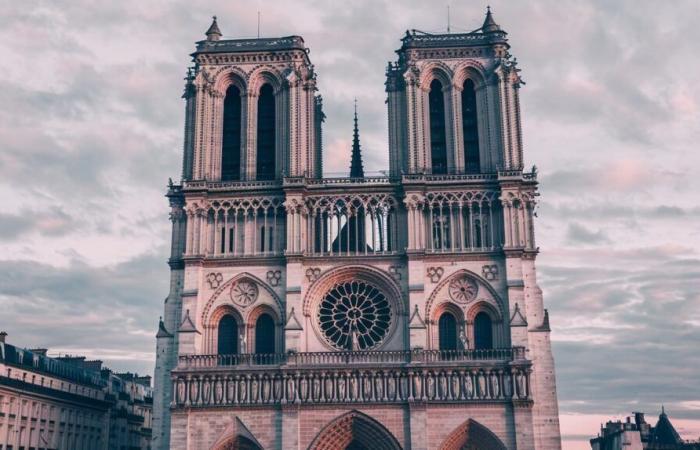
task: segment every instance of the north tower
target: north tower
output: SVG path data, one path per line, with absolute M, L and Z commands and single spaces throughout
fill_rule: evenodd
M 522 83 L 505 34 L 488 11 L 483 27 L 469 34 L 435 34 L 407 31 L 396 60 L 387 66 L 390 170 L 387 177 L 364 177 L 356 125 L 351 175 L 346 178 L 322 178 L 321 152 L 322 102 L 316 91 L 316 76 L 302 37 L 224 40 L 215 20 L 197 47 L 185 85 L 186 117 L 182 182 L 170 185 L 168 193 L 172 210 L 171 289 L 157 336 L 154 448 L 415 449 L 560 449 L 554 368 L 549 339 L 549 321 L 536 280 L 534 222 L 537 182 L 535 172 L 524 172 L 518 91 Z

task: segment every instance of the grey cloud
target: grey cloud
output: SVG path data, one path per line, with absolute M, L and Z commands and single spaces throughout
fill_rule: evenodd
M 582 225 L 575 222 L 569 224 L 567 235 L 568 242 L 575 245 L 578 244 L 588 244 L 586 245 L 595 244 L 607 243 L 611 241 L 602 230 L 594 231 L 588 229 Z
M 21 210 L 18 215 L 8 214 L 0 214 L 0 239 L 8 240 L 17 238 L 22 235 L 37 232 L 41 235 L 52 237 L 58 237 L 80 230 L 80 223 L 64 211 L 59 207 L 52 207 L 47 210 Z
M 0 299 L 3 304 L 3 327 L 9 334 L 14 344 L 30 347 L 48 347 L 53 350 L 72 351 L 92 348 L 96 354 L 103 352 L 105 361 L 114 367 L 125 369 L 137 367 L 142 372 L 152 371 L 150 351 L 154 346 L 154 335 L 164 296 L 168 293 L 167 249 L 161 248 L 157 253 L 141 255 L 123 263 L 109 267 L 94 267 L 75 261 L 65 268 L 58 268 L 37 262 L 17 260 L 0 261 Z M 149 356 L 133 361 L 125 359 L 130 350 L 135 354 L 144 353 Z

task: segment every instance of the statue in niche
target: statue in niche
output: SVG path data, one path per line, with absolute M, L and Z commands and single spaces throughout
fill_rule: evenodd
M 247 399 L 247 381 L 245 378 L 241 378 L 239 384 L 239 403 L 246 403 Z
M 492 371 L 490 377 L 492 398 L 496 399 L 497 398 L 499 397 L 500 393 L 499 379 L 495 371 Z
M 223 399 L 223 389 L 222 382 L 219 378 L 215 383 L 215 390 L 214 395 L 215 393 L 215 399 L 216 403 L 221 403 Z
M 178 403 L 184 403 L 185 401 L 185 390 L 186 392 L 185 386 L 185 382 L 181 379 L 182 380 L 178 380 L 177 391 L 177 397 Z
M 392 374 L 394 373 L 390 374 L 387 380 L 387 395 L 389 400 L 394 400 L 396 395 L 396 384 L 394 374 Z
M 282 396 L 282 381 L 280 376 L 276 375 L 273 382 L 273 390 L 274 398 L 276 401 L 281 400 Z
M 296 385 L 294 377 L 291 374 L 287 379 L 287 398 L 290 403 L 295 401 L 296 396 Z
M 440 374 L 438 380 L 439 380 L 440 392 L 440 398 L 442 399 L 446 399 L 449 397 L 447 384 L 447 380 L 445 375 L 444 372 Z
M 375 399 L 378 401 L 382 400 L 383 396 L 383 377 L 381 373 L 377 373 L 375 377 Z
M 371 378 L 371 374 L 367 373 L 363 375 L 363 396 L 364 400 L 371 400 L 372 388 Z
M 459 373 L 455 371 L 451 375 L 451 394 L 453 399 L 459 399 L 460 397 L 460 386 Z
M 432 373 L 428 374 L 426 378 L 427 386 L 427 397 L 432 400 L 434 397 L 435 382 L 434 381 Z
M 300 381 L 300 385 L 299 389 L 300 399 L 302 401 L 306 400 L 308 393 L 308 381 L 306 376 L 303 376 Z
M 321 386 L 320 381 L 318 377 L 314 376 L 313 381 L 312 393 L 313 399 L 314 401 L 318 401 L 320 397 Z
M 264 402 L 268 402 L 270 397 L 270 381 L 267 377 L 263 380 L 262 389 L 262 398 Z
M 510 373 L 506 372 L 503 376 L 503 393 L 505 397 L 510 398 L 512 395 L 512 381 Z
M 350 394 L 352 398 L 353 401 L 358 401 L 359 397 L 359 386 L 357 380 L 357 374 L 352 374 L 350 377 Z
M 473 386 L 472 375 L 470 372 L 465 372 L 463 381 L 464 389 L 464 394 L 466 398 L 472 398 L 474 394 L 473 390 L 474 384 Z
M 526 386 L 526 381 L 524 373 L 522 371 L 518 371 L 516 379 L 517 381 L 518 393 L 518 397 L 521 398 L 525 398 L 527 397 Z
M 338 386 L 337 384 L 338 392 L 338 400 L 340 401 L 344 401 L 345 399 L 346 388 L 344 375 L 339 376 L 337 379 Z
M 241 350 L 240 353 L 242 354 L 246 354 L 247 352 L 247 342 L 246 338 L 245 333 L 243 333 L 239 335 L 239 338 Z
M 334 387 L 333 385 L 334 381 L 332 374 L 328 374 L 325 378 L 324 386 L 325 400 L 328 401 L 333 401 Z
M 486 387 L 486 379 L 484 373 L 480 371 L 477 376 L 478 388 L 479 392 L 478 394 L 479 398 L 486 398 L 487 394 Z
M 259 383 L 257 377 L 254 377 L 251 382 L 251 402 L 253 403 L 257 403 L 258 397 L 258 392 Z

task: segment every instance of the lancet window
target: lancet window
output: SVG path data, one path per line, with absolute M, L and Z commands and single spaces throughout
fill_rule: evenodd
M 457 350 L 457 322 L 454 315 L 449 312 L 444 312 L 440 317 L 438 321 L 439 337 L 439 350 Z
M 234 317 L 228 314 L 221 318 L 218 324 L 218 334 L 217 350 L 218 354 L 230 355 L 231 354 L 238 354 L 238 328 L 237 323 Z
M 241 142 L 241 92 L 237 86 L 232 85 L 227 89 L 224 101 L 223 123 L 222 150 L 221 179 L 225 181 L 240 179 Z
M 493 348 L 493 329 L 491 317 L 485 312 L 479 312 L 474 319 L 474 341 L 475 349 L 488 349 Z
M 256 167 L 258 180 L 267 180 L 275 178 L 275 151 L 276 129 L 275 117 L 276 113 L 274 92 L 271 84 L 264 84 L 260 90 L 258 98 L 257 123 L 257 163 Z
M 430 84 L 429 101 L 430 139 L 432 174 L 443 174 L 447 173 L 447 149 L 446 128 L 445 105 L 443 89 L 442 83 L 436 79 Z
M 312 253 L 319 255 L 384 254 L 397 251 L 397 203 L 394 197 L 387 194 L 358 194 L 356 195 L 322 196 L 308 198 L 307 205 L 310 219 L 308 223 L 310 228 L 308 235 L 313 237 L 308 244 Z
M 275 353 L 275 324 L 273 319 L 268 313 L 263 313 L 258 318 L 255 325 L 255 354 L 271 354 Z
M 467 79 L 464 83 L 461 95 L 462 109 L 463 145 L 464 151 L 465 173 L 480 173 L 480 162 L 477 107 L 475 87 L 472 79 Z

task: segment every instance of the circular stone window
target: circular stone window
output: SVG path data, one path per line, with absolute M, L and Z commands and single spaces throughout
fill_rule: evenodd
M 330 345 L 339 350 L 368 350 L 377 347 L 388 335 L 391 325 L 391 306 L 384 293 L 374 286 L 363 281 L 350 281 L 336 284 L 325 294 L 318 307 L 318 314 L 319 328 L 323 337 Z

